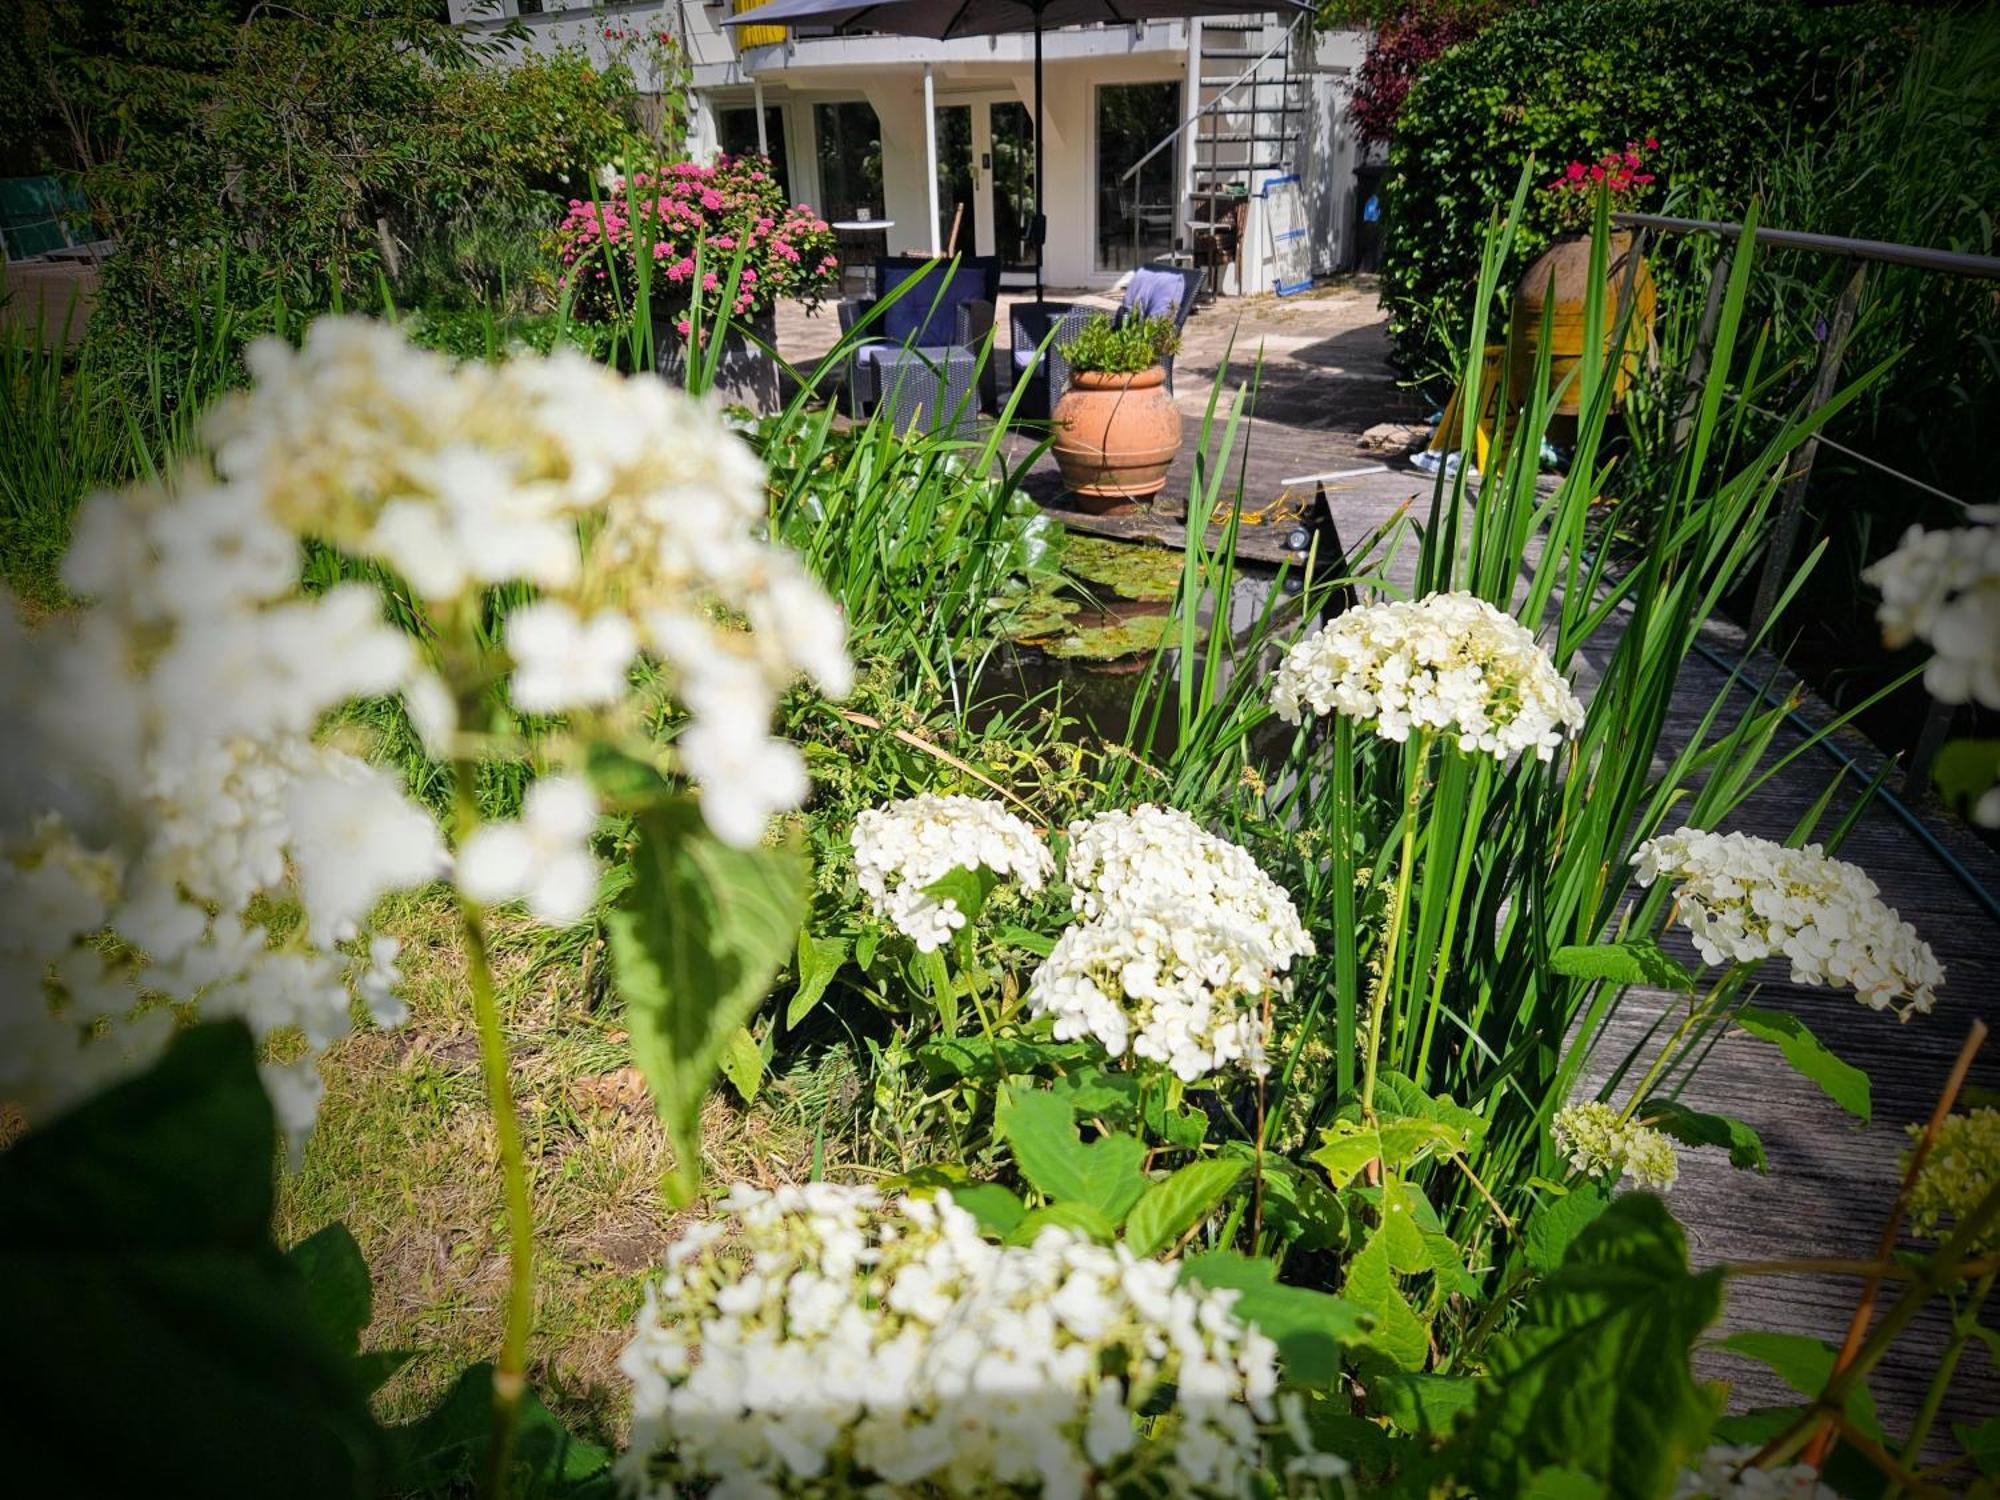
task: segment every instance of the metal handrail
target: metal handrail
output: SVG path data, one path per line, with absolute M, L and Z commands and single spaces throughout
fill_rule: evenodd
M 1858 308 L 1867 263 L 1886 264 L 1975 279 L 2000 280 L 2000 258 L 1882 241 L 1867 240 L 1758 226 L 1751 237 L 1760 246 L 1839 256 L 1852 270 L 1835 307 L 1813 389 L 1814 405 L 1831 398 Z M 1836 449 L 1910 485 L 1967 508 L 1967 502 L 1815 431 L 1800 445 L 1796 466 L 1786 480 L 1751 612 L 1753 632 L 1768 619 L 1796 547 L 1806 490 L 1820 445 Z M 1924 791 L 1931 765 L 1949 730 L 1955 706 L 1933 700 L 1905 775 L 1904 794 L 1914 799 Z M 1610 220 L 1617 227 L 1641 231 L 1674 234 L 1702 233 L 1737 242 L 1744 236 L 1742 224 L 1635 213 L 1615 213 Z M 1712 272 L 1708 303 L 1697 338 L 1697 360 L 1689 373 L 1705 364 L 1704 348 L 1713 336 L 1729 266 L 1719 258 Z M 1760 411 L 1740 394 L 1737 399 Z
M 1899 265 L 1982 279 L 2000 279 L 2000 258 L 1885 242 L 1760 227 L 1753 234 L 1759 245 L 1841 255 L 1851 259 Z M 1732 222 L 1689 219 L 1639 213 L 1616 213 L 1611 216 L 1614 225 L 1623 228 L 1646 228 L 1665 233 L 1707 233 L 1733 240 L 1741 237 L 1743 226 Z
M 1291 29 L 1289 25 L 1280 40 L 1251 63 L 1213 98 L 1154 146 L 1118 178 L 1120 184 L 1132 178 L 1144 165 L 1177 140 L 1185 132 L 1218 107 L 1238 88 L 1252 77 L 1262 65 L 1291 43 Z

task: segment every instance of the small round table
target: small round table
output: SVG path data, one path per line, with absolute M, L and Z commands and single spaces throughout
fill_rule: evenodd
M 864 277 L 863 293 L 871 298 L 878 293 L 875 284 L 875 267 L 872 261 L 859 265 L 854 264 L 855 256 L 847 253 L 851 250 L 862 253 L 871 252 L 868 237 L 878 233 L 883 236 L 881 252 L 887 252 L 887 232 L 895 226 L 895 220 L 870 218 L 833 221 L 829 226 L 839 238 L 842 250 L 843 286 L 846 282 L 846 270 L 853 269 Z

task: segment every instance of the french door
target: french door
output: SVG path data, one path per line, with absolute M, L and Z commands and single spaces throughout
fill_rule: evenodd
M 1033 252 L 1025 240 L 1034 205 L 1034 160 L 1032 112 L 1011 95 L 952 99 L 937 106 L 936 128 L 939 218 L 938 245 L 949 246 L 955 217 L 958 225 L 956 247 L 961 254 L 999 255 L 1008 269 L 1031 269 Z

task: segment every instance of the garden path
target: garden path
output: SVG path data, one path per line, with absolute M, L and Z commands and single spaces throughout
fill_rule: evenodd
M 1768 1176 L 1733 1170 L 1719 1151 L 1687 1151 L 1672 1201 L 1699 1264 L 1802 1256 L 1870 1259 L 1897 1186 L 1907 1124 L 1925 1119 L 1973 1018 L 1994 1019 L 2000 982 L 2000 856 L 1933 801 L 1907 810 L 1882 797 L 1863 817 L 1841 853 L 1866 869 L 1888 899 L 1932 944 L 1949 974 L 1935 1014 L 1903 1024 L 1859 1005 L 1847 994 L 1792 985 L 1781 965 L 1764 975 L 1762 1003 L 1796 1011 L 1833 1052 L 1865 1068 L 1873 1078 L 1873 1119 L 1858 1126 L 1785 1065 L 1768 1045 L 1740 1033 L 1722 1038 L 1685 1097 L 1692 1106 L 1738 1117 L 1760 1132 L 1772 1165 Z M 1413 398 L 1393 387 L 1383 320 L 1371 287 L 1340 286 L 1308 297 L 1217 302 L 1193 316 L 1177 369 L 1177 398 L 1192 438 L 1226 351 L 1242 362 L 1262 348 L 1258 409 L 1239 438 L 1228 489 L 1259 510 L 1284 492 L 1283 478 L 1383 461 L 1360 442 L 1369 425 L 1421 418 Z M 1833 779 L 1845 779 L 1827 819 L 1833 824 L 1881 760 L 1857 734 L 1799 756 L 1750 797 L 1730 826 L 1781 840 Z M 1855 1279 L 1784 1277 L 1733 1281 L 1725 1328 L 1772 1328 L 1840 1343 L 1861 1286 Z M 1419 518 L 1427 511 L 1433 481 L 1392 457 L 1388 471 L 1329 484 L 1329 502 L 1342 540 L 1352 549 L 1406 506 Z M 1878 1369 L 1872 1385 L 1890 1433 L 1905 1428 L 1935 1367 L 1947 1324 L 1934 1304 Z M 1743 653 L 1741 632 L 1713 621 L 1678 681 L 1662 755 L 1684 745 Z M 1074 527 L 1177 547 L 1183 523 L 1146 516 L 1084 518 L 1064 503 L 1051 461 L 1044 459 L 1023 480 L 1028 492 Z M 1676 1004 L 1665 992 L 1633 990 L 1613 1019 L 1596 1062 L 1604 1072 Z M 1997 1363 L 1976 1345 L 1967 1355 L 1945 1419 L 1967 1420 L 2000 1411 Z M 1711 1374 L 1732 1380 L 1738 1407 L 1795 1400 L 1764 1367 L 1718 1351 L 1705 1359 Z M 1753 707 L 1760 686 L 1777 695 L 1796 683 L 1769 655 L 1758 654 L 1733 692 L 1728 721 Z M 780 320 L 780 346 L 793 358 L 831 346 L 833 318 L 812 329 L 796 312 Z M 1832 713 L 1809 692 L 1771 752 L 1775 762 Z M 1281 529 L 1248 528 L 1243 553 L 1272 562 L 1285 555 Z M 1619 625 L 1615 618 L 1585 650 L 1581 686 L 1587 691 Z M 2000 1043 L 1989 1046 L 1973 1073 L 1974 1085 L 2000 1089 Z M 1169 493 L 1188 493 L 1194 459 L 1190 440 L 1169 477 Z M 1408 549 L 1385 570 L 1394 583 L 1412 581 Z M 1932 1445 L 1943 1453 L 1950 1428 L 1940 1423 Z M 1009 438 L 1018 457 L 1032 445 Z

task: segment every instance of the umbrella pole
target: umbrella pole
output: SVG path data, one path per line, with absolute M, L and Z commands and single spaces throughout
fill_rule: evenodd
M 1044 266 L 1046 233 L 1044 155 L 1043 93 L 1043 35 L 1042 12 L 1039 6 L 1035 10 L 1034 46 L 1034 71 L 1035 113 L 1034 136 L 1035 166 L 1035 214 L 1032 224 L 1035 242 L 1035 288 L 1037 304 L 1044 299 Z

